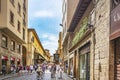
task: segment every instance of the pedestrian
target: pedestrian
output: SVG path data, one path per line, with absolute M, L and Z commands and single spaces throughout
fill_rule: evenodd
M 62 79 L 63 69 L 62 65 L 59 65 L 59 79 Z
M 33 65 L 30 65 L 30 70 L 32 74 L 33 69 Z
M 28 74 L 30 70 L 30 67 L 28 65 L 27 68 Z
M 55 78 L 56 70 L 56 65 L 54 63 L 51 68 L 51 78 Z
M 37 69 L 37 65 L 34 65 L 35 72 Z
M 14 70 L 14 67 L 12 66 L 10 68 L 12 74 Z
M 42 64 L 42 70 L 44 74 L 46 68 L 45 64 Z
M 36 78 L 38 79 L 36 80 L 42 80 L 43 78 L 43 72 L 40 66 L 39 66 L 36 72 L 37 74 Z
M 6 71 L 6 66 L 4 65 L 2 65 L 2 73 L 5 77 Z

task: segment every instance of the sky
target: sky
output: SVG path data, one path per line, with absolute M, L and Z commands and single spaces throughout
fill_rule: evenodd
M 50 54 L 54 54 L 58 47 L 58 40 L 59 32 L 62 31 L 62 27 L 58 24 L 61 24 L 62 22 L 62 0 L 28 0 L 28 28 L 34 28 L 36 31 L 43 46 L 45 50 L 46 49 L 50 50 Z

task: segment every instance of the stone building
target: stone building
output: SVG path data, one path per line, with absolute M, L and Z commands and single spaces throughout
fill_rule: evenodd
M 59 36 L 58 45 L 57 53 L 59 54 L 59 63 L 62 64 L 63 64 L 63 56 L 62 43 L 62 32 L 59 32 Z
M 44 48 L 43 47 L 39 38 L 35 30 L 36 29 L 28 29 L 28 42 L 27 46 L 28 44 L 27 50 L 28 48 L 28 54 L 26 55 L 27 61 L 27 65 L 31 65 L 32 63 L 32 65 L 37 64 L 39 64 L 46 60 L 47 60 L 47 55 Z
M 72 0 L 63 0 L 63 45 L 63 54 L 66 55 L 66 54 L 68 55 L 64 57 L 64 60 L 67 61 L 68 66 L 68 74 L 73 75 L 71 76 L 75 78 L 78 80 L 118 80 L 120 79 L 119 76 L 119 59 L 120 61 L 119 52 L 119 44 L 120 38 L 119 40 L 120 34 L 119 35 L 120 16 L 120 1 L 118 0 L 81 0 L 72 2 Z M 66 28 L 67 25 L 67 29 L 66 31 L 67 37 L 64 33 L 64 31 Z M 76 6 L 75 8 L 74 2 L 77 2 Z M 64 10 L 64 7 L 65 8 L 67 9 Z M 65 39 L 64 37 L 65 35 L 66 37 Z M 65 5 L 66 3 L 66 7 Z M 66 21 L 66 25 L 65 23 Z M 67 60 L 66 59 L 67 56 Z
M 11 71 L 10 70 L 10 66 L 16 65 L 17 67 L 20 63 L 21 65 L 25 64 L 25 55 L 27 51 L 25 43 L 27 43 L 27 33 L 28 19 L 27 21 L 28 17 L 28 0 L 0 0 L 0 71 L 2 66 L 2 65 L 6 65 L 7 69 L 7 72 Z M 24 58 L 24 61 L 23 59 Z

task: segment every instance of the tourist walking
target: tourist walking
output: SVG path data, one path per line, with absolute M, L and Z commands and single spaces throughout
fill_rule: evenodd
M 51 68 L 51 78 L 55 78 L 56 70 L 56 65 L 54 63 Z
M 33 69 L 33 65 L 30 65 L 30 70 L 32 74 Z
M 43 78 L 43 72 L 41 67 L 39 66 L 36 72 L 37 74 L 36 78 L 38 79 L 36 80 L 42 80 Z
M 5 77 L 6 71 L 6 66 L 4 65 L 2 65 L 2 73 Z

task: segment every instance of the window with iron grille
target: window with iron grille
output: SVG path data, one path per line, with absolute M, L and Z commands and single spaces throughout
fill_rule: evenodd
M 113 9 L 120 4 L 120 0 L 111 0 L 112 8 Z

